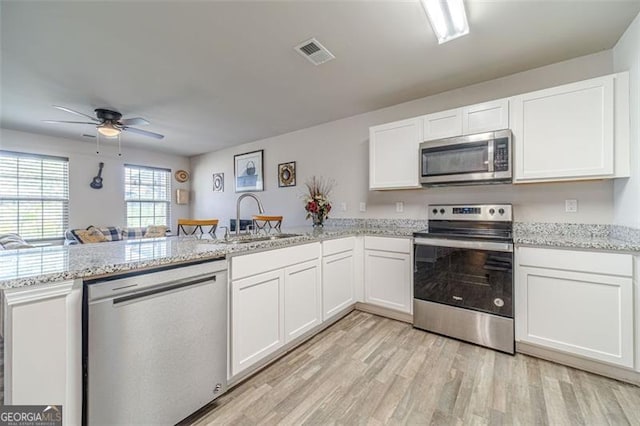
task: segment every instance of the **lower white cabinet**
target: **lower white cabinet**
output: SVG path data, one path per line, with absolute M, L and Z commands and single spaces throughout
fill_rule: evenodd
M 356 302 L 355 297 L 355 237 L 344 238 L 343 239 L 323 241 L 322 281 L 322 310 L 323 320 L 327 320 Z
M 232 258 L 231 283 L 231 376 L 235 375 L 262 360 L 292 340 L 310 330 L 322 322 L 320 242 L 245 255 Z
M 322 299 L 321 278 L 320 273 L 321 269 L 319 259 L 307 262 L 284 269 L 284 292 L 285 344 L 308 331 L 322 322 Z
M 634 356 L 632 255 L 623 254 L 588 252 L 523 247 L 517 250 L 516 301 L 516 341 L 529 343 L 575 355 L 626 367 L 633 367 Z
M 232 301 L 231 305 L 232 319 L 232 373 L 236 374 L 263 358 L 272 353 L 284 344 L 284 315 L 283 270 L 276 270 L 240 280 L 234 281 L 232 285 Z
M 411 240 L 400 238 L 372 237 L 366 236 L 364 259 L 365 281 L 364 286 L 366 303 L 410 314 L 412 313 L 412 293 Z
M 0 401 L 8 405 L 64 405 L 64 425 L 81 424 L 82 398 L 82 340 L 81 321 L 82 299 L 82 280 L 71 280 L 50 284 L 4 290 L 4 401 Z

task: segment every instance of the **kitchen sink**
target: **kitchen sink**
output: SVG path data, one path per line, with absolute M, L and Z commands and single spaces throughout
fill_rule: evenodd
M 260 242 L 278 240 L 297 237 L 301 236 L 301 234 L 288 234 L 282 233 L 280 234 L 267 235 L 257 236 L 248 236 L 232 237 L 227 240 L 221 239 L 215 241 L 216 243 L 231 244 L 235 245 L 238 244 L 244 244 Z

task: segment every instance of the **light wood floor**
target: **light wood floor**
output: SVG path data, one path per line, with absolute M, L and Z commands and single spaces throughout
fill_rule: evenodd
M 589 425 L 626 424 L 640 425 L 640 388 L 578 370 L 523 355 L 511 356 L 414 329 L 407 324 L 356 311 L 219 398 L 198 419 L 191 419 L 193 424 L 247 424 L 427 424 L 554 425 L 585 424 Z

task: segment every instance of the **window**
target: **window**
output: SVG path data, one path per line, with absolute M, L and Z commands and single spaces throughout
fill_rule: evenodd
M 62 239 L 69 222 L 69 192 L 68 159 L 59 157 L 46 156 L 5 151 L 0 151 L 0 234 L 9 233 L 18 233 L 26 240 L 37 240 Z
M 164 225 L 169 226 L 170 220 L 171 190 L 170 185 L 171 171 L 167 169 L 130 165 L 125 165 L 125 185 L 126 219 L 127 227 L 145 227 L 151 225 Z

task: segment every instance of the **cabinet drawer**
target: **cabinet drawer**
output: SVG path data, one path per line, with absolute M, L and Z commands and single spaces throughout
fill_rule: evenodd
M 348 237 L 346 238 L 342 238 L 324 241 L 323 241 L 322 245 L 323 251 L 323 256 L 327 256 L 355 249 L 355 237 Z
M 263 252 L 238 256 L 231 259 L 231 275 L 233 280 L 250 276 L 265 272 L 283 268 L 292 265 L 319 258 L 321 254 L 321 247 L 319 242 L 299 246 L 295 246 L 271 250 Z
M 365 249 L 389 251 L 390 252 L 406 253 L 407 254 L 411 253 L 412 247 L 412 243 L 411 239 L 407 238 L 378 237 L 369 236 L 365 236 Z
M 550 249 L 526 247 L 520 247 L 517 251 L 517 261 L 519 265 L 524 266 L 564 270 L 599 274 L 631 277 L 633 273 L 633 257 L 629 254 L 578 251 L 555 249 Z

